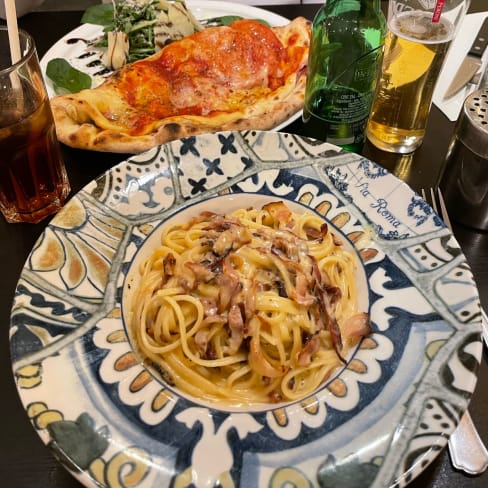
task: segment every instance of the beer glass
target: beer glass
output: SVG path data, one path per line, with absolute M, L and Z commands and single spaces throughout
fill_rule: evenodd
M 69 194 L 70 188 L 56 135 L 54 122 L 38 59 L 34 42 L 31 36 L 22 30 L 19 33 L 21 53 L 21 59 L 12 66 L 7 28 L 0 26 L 0 210 L 8 222 L 25 222 L 36 223 L 60 209 Z
M 389 0 L 387 21 L 388 25 L 382 68 L 365 134 L 372 143 L 381 150 L 397 153 L 410 153 L 421 145 L 424 137 L 434 89 L 452 39 L 469 6 L 470 0 Z

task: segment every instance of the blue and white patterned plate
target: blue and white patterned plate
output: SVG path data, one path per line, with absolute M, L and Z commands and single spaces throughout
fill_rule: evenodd
M 21 399 L 36 431 L 65 466 L 86 486 L 177 487 L 352 486 L 351 481 L 361 479 L 361 486 L 404 486 L 421 472 L 446 444 L 474 390 L 481 354 L 479 297 L 468 264 L 455 240 L 429 206 L 405 184 L 371 161 L 326 144 L 288 134 L 253 131 L 203 135 L 175 141 L 126 160 L 83 188 L 50 223 L 30 254 L 19 280 L 12 309 L 10 334 L 13 369 Z M 363 341 L 346 367 L 313 396 L 292 404 L 268 406 L 250 411 L 217 409 L 178 394 L 141 365 L 130 344 L 121 315 L 124 280 L 134 257 L 156 227 L 177 213 L 216 203 L 224 212 L 234 205 L 257 203 L 265 198 L 278 198 L 304 205 L 324 216 L 346 236 L 361 258 L 368 285 L 366 292 L 374 333 Z

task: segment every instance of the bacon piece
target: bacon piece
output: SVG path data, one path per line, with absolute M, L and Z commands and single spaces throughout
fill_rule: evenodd
M 222 273 L 217 275 L 216 280 L 220 290 L 219 293 L 219 311 L 222 312 L 228 308 L 233 296 L 240 290 L 239 276 L 234 270 L 229 258 L 227 257 L 223 260 L 222 267 Z
M 226 276 L 220 273 L 217 278 L 217 283 L 220 289 L 219 294 L 219 312 L 223 312 L 227 308 L 231 301 L 232 296 L 237 285 L 237 284 L 232 281 Z
M 208 329 L 201 329 L 196 332 L 196 333 L 194 337 L 195 343 L 197 347 L 198 352 L 200 353 L 200 357 L 206 357 L 207 348 L 208 344 Z
M 191 270 L 195 276 L 197 282 L 199 283 L 203 282 L 206 283 L 212 280 L 215 276 L 211 269 L 204 265 L 200 263 L 196 263 L 191 261 L 184 262 L 184 266 Z
M 316 281 L 313 288 L 314 294 L 317 298 L 319 310 L 325 319 L 327 328 L 330 333 L 333 346 L 339 358 L 345 363 L 345 361 L 341 354 L 341 351 L 343 347 L 341 332 L 341 330 L 337 322 L 329 294 L 328 289 L 333 290 L 337 287 L 324 287 L 321 283 Z
M 283 237 L 278 237 L 273 240 L 272 248 L 273 252 L 278 255 L 284 255 L 289 260 L 295 262 L 299 262 L 299 250 L 295 238 L 293 243 L 292 239 L 287 239 Z
M 334 348 L 340 359 L 345 362 L 344 358 L 342 357 L 341 352 L 343 346 L 341 332 L 331 305 L 327 291 L 323 290 L 319 295 L 321 300 L 322 308 L 327 320 L 327 324 L 331 337 Z
M 228 346 L 229 346 L 228 353 L 231 354 L 235 354 L 241 346 L 244 336 L 244 322 L 242 314 L 240 304 L 233 304 L 230 308 L 228 315 L 228 324 L 231 331 L 231 335 L 229 339 Z
M 336 303 L 341 299 L 342 295 L 341 289 L 339 287 L 335 286 L 325 286 L 325 289 L 328 295 L 331 305 L 335 304 Z
M 319 335 L 315 334 L 307 341 L 305 345 L 302 349 L 298 354 L 297 361 L 297 365 L 304 367 L 310 365 L 312 360 L 313 355 L 320 350 L 320 340 Z
M 231 223 L 229 228 L 220 234 L 213 246 L 212 250 L 216 255 L 221 256 L 227 255 L 232 250 L 237 249 L 243 245 L 251 242 L 251 235 L 248 230 L 244 226 Z
M 228 254 L 232 249 L 234 243 L 232 238 L 232 234 L 226 230 L 225 232 L 221 233 L 217 240 L 213 243 L 212 250 L 217 256 L 223 256 Z
M 305 274 L 301 272 L 296 273 L 295 286 L 295 298 L 298 303 L 305 306 L 309 306 L 315 303 L 316 301 L 315 297 L 309 293 L 309 286 L 310 284 Z
M 358 312 L 351 316 L 346 319 L 343 323 L 341 329 L 346 340 L 353 341 L 356 339 L 369 335 L 372 331 L 370 323 L 370 319 L 368 314 L 364 312 Z
M 276 259 L 279 258 L 287 268 L 288 271 L 293 271 L 295 278 L 295 288 L 290 290 L 286 290 L 286 295 L 296 300 L 300 305 L 309 306 L 315 303 L 316 301 L 315 297 L 310 292 L 313 282 L 308 279 L 307 274 L 304 270 L 304 266 L 300 263 L 290 260 L 279 251 L 272 248 L 272 254 L 270 255 L 271 261 L 275 262 L 276 266 Z M 276 254 L 276 257 L 272 256 Z
M 187 224 L 183 226 L 183 229 L 188 229 L 199 223 L 210 220 L 216 216 L 216 215 L 218 215 L 213 212 L 209 211 L 202 211 L 199 215 L 190 219 Z
M 220 234 L 224 232 L 230 228 L 232 220 L 222 215 L 215 214 L 209 220 L 207 224 L 203 229 L 206 233 L 209 240 L 209 244 L 212 248 L 212 252 L 214 251 L 213 248 L 215 241 L 219 238 Z
M 292 213 L 281 200 L 276 202 L 272 202 L 263 206 L 262 209 L 263 210 L 269 213 L 269 214 L 274 220 L 284 224 L 287 224 L 290 220 L 292 216 Z
M 202 258 L 201 264 L 205 265 L 209 269 L 214 273 L 219 273 L 222 271 L 222 267 L 223 257 L 216 256 L 213 252 L 207 252 Z M 207 244 L 211 247 L 213 244 L 213 242 Z
M 309 255 L 310 260 L 312 267 L 312 274 L 313 278 L 317 283 L 321 283 L 323 282 L 323 278 L 322 273 L 315 258 L 315 257 Z
M 312 227 L 308 226 L 304 226 L 303 230 L 304 230 L 305 233 L 310 239 L 319 240 L 323 239 L 327 234 L 328 232 L 328 225 L 325 221 L 321 226 L 320 230 L 318 230 Z
M 335 234 L 335 233 L 330 234 L 332 235 L 333 241 L 336 246 L 342 246 L 343 244 L 342 240 L 339 239 Z
M 168 253 L 163 259 L 163 268 L 164 274 L 166 278 L 173 276 L 176 262 L 176 260 L 173 254 L 172 253 Z
M 312 275 L 315 281 L 318 283 L 322 284 L 324 286 L 331 286 L 331 282 L 330 278 L 327 273 L 319 268 L 316 260 L 313 256 L 309 255 L 308 254 L 312 268 Z
M 268 251 L 267 253 L 272 261 L 275 261 L 275 256 L 281 260 L 286 267 L 290 270 L 294 272 L 302 271 L 302 267 L 299 263 L 289 259 L 284 253 L 272 246 L 270 254 Z

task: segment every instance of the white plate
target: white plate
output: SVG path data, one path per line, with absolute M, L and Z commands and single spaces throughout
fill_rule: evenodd
M 482 351 L 479 298 L 471 271 L 454 237 L 430 207 L 404 183 L 373 162 L 352 153 L 340 153 L 338 147 L 293 135 L 274 132 L 247 131 L 207 134 L 175 141 L 124 161 L 88 185 L 61 210 L 43 232 L 27 260 L 16 289 L 10 325 L 11 357 L 19 394 L 28 415 L 42 439 L 73 474 L 87 486 L 136 486 L 142 488 L 191 485 L 197 488 L 220 486 L 275 487 L 349 486 L 359 477 L 361 486 L 402 487 L 422 472 L 446 444 L 473 392 Z M 124 328 L 122 297 L 130 267 L 155 239 L 161 226 L 174 216 L 182 217 L 196 205 L 225 209 L 262 203 L 264 199 L 281 198 L 319 213 L 347 237 L 361 257 L 368 286 L 368 297 L 373 334 L 361 343 L 347 367 L 309 398 L 285 405 L 268 405 L 257 410 L 216 408 L 181 394 L 139 363 Z
M 45 54 L 40 61 L 41 68 L 44 75 L 47 90 L 50 98 L 55 95 L 52 81 L 45 75 L 48 62 L 56 58 L 64 58 L 73 66 L 79 70 L 88 74 L 92 77 L 92 87 L 96 86 L 102 82 L 107 73 L 100 61 L 101 54 L 99 50 L 91 48 L 87 49 L 87 42 L 96 39 L 102 35 L 103 31 L 102 26 L 91 24 L 82 24 L 58 40 Z M 196 17 L 201 20 L 227 15 L 234 15 L 250 19 L 262 19 L 272 26 L 286 25 L 290 20 L 277 14 L 260 8 L 238 3 L 211 1 L 187 0 L 186 5 Z M 302 112 L 301 110 L 277 126 L 273 130 L 279 130 L 285 127 L 300 117 Z

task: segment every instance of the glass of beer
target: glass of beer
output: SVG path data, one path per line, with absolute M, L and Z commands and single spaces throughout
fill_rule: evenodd
M 7 222 L 23 222 L 36 223 L 60 209 L 65 202 L 70 191 L 70 187 L 56 134 L 54 122 L 33 39 L 29 34 L 21 30 L 19 32 L 21 59 L 12 65 L 7 27 L 0 27 L 0 209 Z
M 451 42 L 469 6 L 469 0 L 389 0 L 388 13 L 388 30 L 385 42 L 383 61 L 380 80 L 377 86 L 366 130 L 367 138 L 378 148 L 385 151 L 404 154 L 412 152 L 422 144 L 432 101 L 433 92 Z

